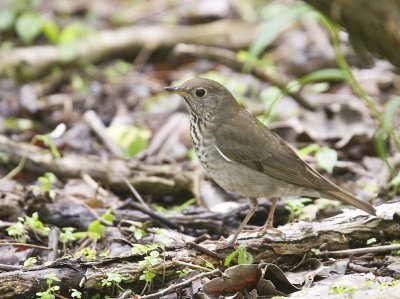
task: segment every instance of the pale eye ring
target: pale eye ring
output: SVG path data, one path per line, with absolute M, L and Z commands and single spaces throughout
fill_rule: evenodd
M 206 90 L 203 88 L 197 88 L 195 91 L 195 95 L 200 98 L 204 97 L 206 94 Z

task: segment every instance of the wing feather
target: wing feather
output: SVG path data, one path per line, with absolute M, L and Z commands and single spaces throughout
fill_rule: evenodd
M 295 151 L 279 136 L 267 128 L 255 118 L 245 111 L 238 113 L 239 119 L 230 118 L 225 120 L 223 124 L 216 129 L 215 134 L 217 149 L 225 156 L 234 162 L 243 164 L 250 168 L 263 173 L 269 176 L 285 181 L 289 183 L 319 190 L 320 188 L 331 189 L 334 187 L 315 171 L 297 155 Z M 243 124 L 239 130 L 237 130 L 237 123 Z

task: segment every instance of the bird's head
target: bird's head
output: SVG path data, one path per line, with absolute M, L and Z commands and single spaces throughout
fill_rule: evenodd
M 238 106 L 238 104 L 231 93 L 221 84 L 212 80 L 201 78 L 197 78 L 187 81 L 180 86 L 172 87 L 163 88 L 167 91 L 176 93 L 182 96 L 185 100 L 186 105 L 190 112 L 200 116 L 207 115 L 214 115 L 223 110 L 225 113 L 230 110 L 234 111 Z

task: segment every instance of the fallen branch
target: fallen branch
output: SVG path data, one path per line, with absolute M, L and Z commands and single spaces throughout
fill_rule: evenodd
M 126 56 L 133 57 L 144 47 L 153 49 L 162 48 L 170 48 L 179 43 L 188 43 L 209 45 L 237 49 L 247 47 L 256 35 L 257 26 L 239 21 L 226 20 L 206 24 L 186 26 L 171 26 L 165 25 L 143 26 L 138 25 L 111 30 L 101 31 L 94 35 L 76 42 L 75 51 L 72 56 L 66 60 L 62 53 L 61 48 L 56 45 L 36 46 L 14 49 L 0 52 L 0 75 L 14 72 L 25 75 L 22 77 L 35 77 L 43 73 L 53 65 L 75 65 L 82 61 L 94 63 L 102 61 L 108 58 Z
M 390 245 L 376 246 L 360 248 L 350 249 L 337 251 L 323 252 L 318 255 L 321 256 L 327 256 L 331 257 L 340 258 L 356 255 L 362 255 L 372 253 L 372 254 L 388 252 L 396 250 L 400 250 L 400 244 L 392 244 Z
M 96 156 L 87 156 L 65 153 L 62 157 L 58 159 L 53 156 L 50 151 L 22 142 L 15 142 L 4 136 L 0 136 L 0 151 L 3 155 L 3 159 L 0 159 L 0 164 L 18 164 L 20 160 L 26 157 L 26 161 L 24 165 L 24 169 L 40 174 L 47 172 L 52 172 L 60 178 L 80 178 L 82 173 L 86 173 L 94 179 L 99 181 L 114 190 L 120 191 L 128 191 L 128 187 L 123 178 L 124 177 L 134 186 L 136 190 L 142 194 L 149 194 L 158 196 L 191 194 L 192 178 L 190 172 L 182 169 L 178 166 L 162 165 L 149 165 L 136 160 L 132 160 L 128 161 L 120 159 L 112 159 L 104 160 Z

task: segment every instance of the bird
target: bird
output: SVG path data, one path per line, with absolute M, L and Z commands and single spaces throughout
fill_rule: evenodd
M 240 105 L 229 90 L 216 81 L 204 78 L 194 78 L 178 86 L 164 87 L 166 91 L 178 94 L 183 97 L 190 116 L 190 130 L 194 150 L 202 166 L 211 178 L 221 187 L 229 192 L 235 193 L 248 198 L 250 208 L 233 237 L 230 243 L 235 244 L 239 235 L 258 207 L 258 198 L 268 198 L 272 199 L 272 205 L 265 225 L 261 227 L 261 233 L 273 228 L 273 217 L 278 200 L 282 197 L 305 196 L 338 200 L 351 205 L 372 215 L 376 215 L 376 210 L 372 205 L 355 197 L 351 192 L 337 185 L 325 178 L 299 157 L 295 150 L 277 134 L 269 129 L 254 116 Z

